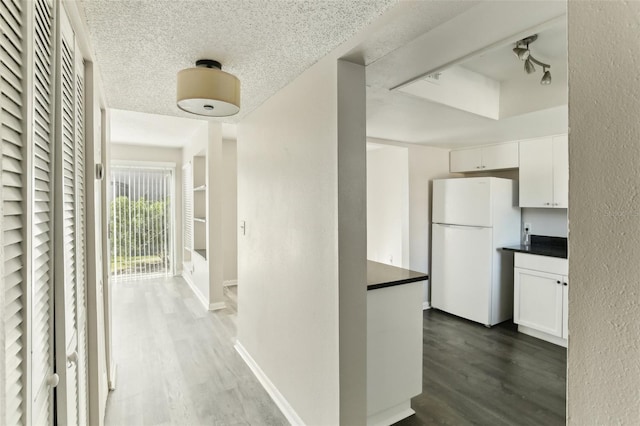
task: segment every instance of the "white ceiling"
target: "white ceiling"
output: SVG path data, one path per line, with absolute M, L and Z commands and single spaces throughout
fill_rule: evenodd
M 364 41 L 346 57 L 367 64 L 367 133 L 369 137 L 448 147 L 478 144 L 567 132 L 566 100 L 561 106 L 556 92 L 554 105 L 545 105 L 545 92 L 537 92 L 540 72 L 528 77 L 522 70 L 522 64 L 512 55 L 513 42 L 535 32 L 541 36 L 531 47 L 534 57 L 552 63 L 553 89 L 566 99 L 566 27 L 562 18 L 567 6 L 559 1 L 437 1 L 359 0 L 341 1 L 313 0 L 263 1 L 259 0 L 195 1 L 136 1 L 82 0 L 96 58 L 100 68 L 109 106 L 119 109 L 178 117 L 193 117 L 175 107 L 175 77 L 178 70 L 191 66 L 198 58 L 212 58 L 221 61 L 224 69 L 238 76 L 242 83 L 242 107 L 238 116 L 216 120 L 228 123 L 237 122 L 327 53 L 357 34 L 365 34 Z M 522 96 L 523 104 L 536 97 L 531 107 L 514 108 L 518 115 L 495 121 L 387 89 L 450 61 L 511 85 L 526 84 L 531 96 Z M 130 133 L 136 132 L 142 140 L 142 121 L 123 120 Z M 160 137 L 171 135 L 171 131 L 159 131 L 146 142 L 165 140 L 167 144 L 176 143 Z M 495 46 L 496 50 L 470 55 L 489 45 Z M 152 125 L 159 128 L 166 119 L 160 118 Z M 114 124 L 111 135 L 119 134 Z
M 510 44 L 500 47 L 461 63 L 463 67 L 500 81 L 510 80 L 521 77 L 524 73 L 524 63 L 516 58 L 512 51 L 516 44 Z M 566 68 L 567 60 L 567 28 L 565 22 L 559 22 L 546 29 L 537 33 L 538 39 L 529 46 L 532 56 L 540 61 L 551 65 L 550 71 L 554 74 L 557 69 L 560 74 Z M 542 73 L 537 72 L 530 77 L 535 78 L 539 81 Z
M 522 139 L 568 132 L 567 40 L 566 35 L 566 3 L 521 1 L 515 2 L 490 1 L 477 4 L 369 65 L 367 69 L 367 137 L 450 148 Z M 501 82 L 501 91 L 508 96 L 500 98 L 501 118 L 497 121 L 390 89 L 434 70 L 442 70 L 443 76 L 449 67 L 459 65 Z M 550 63 L 553 82 L 551 86 L 540 86 L 541 71 L 528 75 L 523 71 L 523 63 L 516 58 L 512 51 L 516 41 L 534 33 L 539 34 L 539 39 L 530 46 L 533 56 L 542 61 Z
M 191 116 L 176 108 L 176 74 L 179 70 L 194 66 L 196 60 L 206 58 L 221 61 L 224 70 L 236 75 L 241 81 L 241 112 L 237 115 L 220 121 L 235 123 L 324 56 L 379 16 L 398 0 L 292 0 L 138 1 L 82 0 L 92 44 L 101 72 L 109 107 L 126 110 L 186 117 Z

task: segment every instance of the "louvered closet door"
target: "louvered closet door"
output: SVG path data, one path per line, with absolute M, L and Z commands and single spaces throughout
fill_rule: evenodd
M 69 21 L 64 10 L 59 10 L 60 27 L 59 52 L 57 65 L 59 80 L 57 95 L 58 110 L 59 114 L 57 128 L 58 141 L 56 145 L 56 189 L 59 195 L 56 201 L 56 310 L 56 370 L 60 377 L 60 383 L 57 389 L 57 420 L 59 424 L 68 425 L 78 424 L 79 361 L 78 310 L 78 224 L 78 208 L 77 197 L 78 185 L 76 147 L 76 111 L 75 107 L 76 93 L 74 37 Z
M 53 361 L 53 270 L 52 266 L 53 200 L 53 108 L 53 6 L 51 0 L 35 0 L 29 4 L 33 9 L 33 88 L 32 161 L 33 197 L 31 201 L 32 219 L 32 285 L 33 293 L 31 301 L 31 356 L 32 424 L 37 425 L 49 425 L 53 423 L 53 393 L 52 389 Z
M 77 272 L 76 276 L 77 288 L 77 306 L 76 311 L 78 335 L 78 360 L 77 364 L 78 374 L 78 423 L 82 425 L 87 424 L 88 414 L 87 375 L 88 359 L 87 324 L 86 305 L 87 301 L 86 294 L 86 258 L 85 254 L 86 248 L 86 219 L 85 215 L 86 209 L 85 184 L 85 147 L 84 116 L 85 110 L 84 61 L 81 55 L 76 54 L 75 67 L 75 148 L 76 170 L 76 256 Z M 79 48 L 76 43 L 75 51 L 79 53 Z
M 4 418 L 0 418 L 0 424 L 13 425 L 26 423 L 26 409 L 25 405 L 26 383 L 26 322 L 27 309 L 25 276 L 26 276 L 25 232 L 26 206 L 24 196 L 26 161 L 24 157 L 25 139 L 24 117 L 25 109 L 24 82 L 25 74 L 24 47 L 24 4 L 17 0 L 3 0 L 0 4 L 0 22 L 2 33 L 0 41 L 0 71 L 1 83 L 0 120 L 1 154 L 2 163 L 1 174 L 2 190 L 1 197 L 2 231 L 1 240 L 3 305 L 2 310 L 4 364 L 0 369 L 4 376 L 1 384 L 4 388 L 0 395 Z

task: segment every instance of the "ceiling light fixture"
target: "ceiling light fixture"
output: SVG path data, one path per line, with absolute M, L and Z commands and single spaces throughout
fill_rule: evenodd
M 524 61 L 524 69 L 527 74 L 531 74 L 535 72 L 534 64 L 539 65 L 543 70 L 543 76 L 539 84 L 546 85 L 551 84 L 551 75 L 549 70 L 551 66 L 536 59 L 532 56 L 529 48 L 529 44 L 537 40 L 538 36 L 535 34 L 517 42 L 513 52 L 520 60 Z
M 179 71 L 177 75 L 177 106 L 182 110 L 194 114 L 213 117 L 221 117 L 230 116 L 238 113 L 240 109 L 240 80 L 235 76 L 223 71 L 219 62 L 208 59 L 201 59 L 196 62 L 196 67 Z

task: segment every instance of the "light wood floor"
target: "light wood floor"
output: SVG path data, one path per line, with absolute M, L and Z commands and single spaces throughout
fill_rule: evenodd
M 106 426 L 163 425 L 287 425 L 287 421 L 233 347 L 236 331 L 236 288 L 225 289 L 230 308 L 215 312 L 207 312 L 181 277 L 118 283 L 113 284 L 113 353 L 117 366 L 117 389 L 109 394 L 106 411 Z
M 287 425 L 287 421 L 233 348 L 236 329 L 237 292 L 235 286 L 224 289 L 229 308 L 216 312 L 207 312 L 181 278 L 174 278 L 113 284 L 114 356 L 118 365 L 117 389 L 111 393 L 107 405 L 106 426 L 164 425 Z M 397 424 L 404 426 L 431 425 L 564 425 L 566 349 L 516 332 L 512 323 L 504 323 L 491 329 L 431 309 L 424 312 L 423 394 L 411 400 L 416 414 Z

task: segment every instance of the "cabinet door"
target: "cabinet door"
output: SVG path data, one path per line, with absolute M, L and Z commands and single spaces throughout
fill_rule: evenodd
M 514 322 L 518 324 L 556 336 L 561 337 L 563 329 L 563 293 L 562 276 L 548 273 L 524 269 L 514 268 Z
M 479 171 L 481 170 L 482 154 L 481 148 L 476 148 L 474 149 L 454 150 L 450 152 L 450 172 L 462 172 Z
M 519 153 L 517 141 L 512 143 L 505 143 L 496 145 L 488 146 L 482 148 L 482 169 L 487 170 L 491 170 L 515 168 L 519 167 Z
M 519 149 L 519 203 L 520 207 L 544 207 L 548 208 L 552 207 L 553 199 L 553 162 L 552 137 L 546 137 L 544 138 L 534 139 L 520 142 Z
M 568 152 L 568 135 L 553 136 L 553 206 L 559 208 L 568 208 L 568 181 L 569 177 Z
M 568 338 L 568 289 L 569 279 L 565 276 L 563 280 L 565 284 L 563 287 L 563 328 L 562 337 L 566 339 Z

